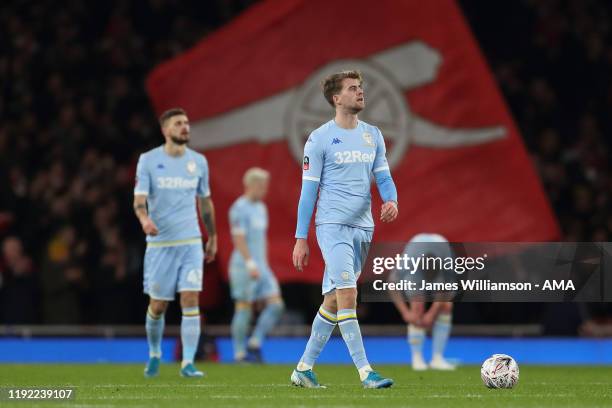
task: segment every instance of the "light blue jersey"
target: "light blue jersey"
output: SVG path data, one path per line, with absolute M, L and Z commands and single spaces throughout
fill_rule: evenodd
M 157 236 L 147 236 L 147 242 L 156 246 L 174 245 L 201 237 L 196 204 L 196 196 L 205 197 L 210 196 L 208 163 L 204 156 L 188 148 L 182 156 L 178 157 L 171 156 L 166 153 L 163 145 L 141 155 L 138 162 L 134 195 L 147 195 L 148 213 L 160 232 Z
M 442 235 L 434 233 L 419 233 L 412 238 L 404 247 L 403 254 L 410 258 L 419 258 L 425 256 L 429 256 L 444 259 L 454 257 L 453 252 L 447 239 Z M 392 274 L 392 280 L 400 280 L 405 279 L 410 280 L 416 277 L 420 279 L 423 272 L 422 267 L 416 270 L 412 270 L 408 268 L 398 270 L 394 270 Z
M 412 238 L 405 247 L 402 253 L 411 258 L 418 258 L 422 256 L 430 256 L 438 258 L 452 258 L 454 255 L 451 247 L 447 239 L 442 235 L 434 233 L 419 233 Z M 406 269 L 401 272 L 400 279 L 405 279 L 407 275 L 424 272 L 422 270 L 412 271 Z
M 429 268 L 420 267 L 415 270 L 407 268 L 393 270 L 389 277 L 389 281 L 398 282 L 403 280 L 416 282 L 417 289 L 409 290 L 405 292 L 406 299 L 419 300 L 418 298 L 430 300 L 435 300 L 436 291 L 423 291 L 419 290 L 423 281 L 431 283 L 442 283 L 455 282 L 457 275 L 452 271 L 446 271 L 437 269 L 433 267 Z M 454 253 L 449 242 L 444 236 L 434 233 L 419 233 L 412 238 L 404 248 L 403 254 L 410 258 L 416 259 L 426 257 L 438 258 L 444 260 L 454 257 Z
M 253 202 L 243 196 L 237 199 L 230 208 L 229 213 L 230 226 L 232 235 L 241 235 L 245 237 L 250 256 L 255 262 L 260 275 L 257 280 L 250 277 L 244 258 L 237 249 L 232 252 L 229 263 L 229 273 L 232 298 L 235 300 L 251 302 L 257 300 L 279 295 L 280 289 L 277 280 L 269 266 L 267 256 L 267 240 L 268 218 L 267 208 L 263 202 Z
M 374 223 L 372 218 L 370 184 L 372 173 L 389 171 L 384 140 L 379 129 L 360 120 L 355 129 L 344 129 L 338 126 L 333 119 L 310 133 L 304 149 L 303 179 L 319 182 L 319 194 L 315 221 L 315 225 L 330 224 L 341 224 L 369 230 L 374 230 Z
M 254 202 L 243 196 L 236 200 L 230 208 L 229 213 L 229 218 L 232 235 L 244 235 L 246 240 L 250 255 L 257 264 L 259 269 L 269 269 L 267 257 L 267 239 L 268 217 L 267 208 L 263 202 Z M 244 264 L 244 259 L 237 249 L 234 249 L 231 256 L 231 261 Z

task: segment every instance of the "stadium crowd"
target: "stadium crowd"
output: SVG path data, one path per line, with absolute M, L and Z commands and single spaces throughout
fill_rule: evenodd
M 48 0 L 34 2 L 13 0 L 0 9 L 0 189 L 0 324 L 29 323 L 141 323 L 145 300 L 141 293 L 143 237 L 131 209 L 134 167 L 139 153 L 162 142 L 144 87 L 147 72 L 161 61 L 178 54 L 255 1 L 219 0 L 208 2 L 160 0 L 93 2 L 67 1 L 60 7 Z M 515 117 L 563 230 L 563 239 L 570 241 L 609 241 L 612 233 L 612 172 L 609 164 L 611 124 L 608 113 L 612 100 L 612 58 L 610 8 L 606 1 L 525 1 L 501 4 L 466 1 L 460 2 Z

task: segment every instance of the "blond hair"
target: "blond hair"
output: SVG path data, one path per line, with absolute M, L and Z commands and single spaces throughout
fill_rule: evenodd
M 266 181 L 270 179 L 270 174 L 268 171 L 258 167 L 252 167 L 247 170 L 244 174 L 243 179 L 243 184 L 246 186 L 250 185 L 257 181 Z

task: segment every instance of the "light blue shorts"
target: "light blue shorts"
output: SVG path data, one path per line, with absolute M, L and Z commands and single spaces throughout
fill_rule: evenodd
M 192 291 L 202 291 L 202 286 L 204 254 L 201 242 L 196 244 L 159 247 L 147 247 L 144 259 L 144 292 L 154 299 L 161 300 L 174 300 L 175 292 Z
M 374 232 L 363 229 L 340 224 L 321 224 L 316 227 L 317 240 L 325 262 L 325 269 L 322 286 L 322 293 L 325 295 L 337 289 L 349 288 L 353 288 L 357 286 L 357 281 L 361 272 L 362 265 L 365 261 Z
M 234 301 L 252 302 L 258 300 L 280 295 L 280 289 L 277 279 L 269 268 L 259 268 L 260 276 L 257 280 L 251 278 L 243 261 L 236 261 L 231 257 L 229 265 L 229 272 L 231 295 Z

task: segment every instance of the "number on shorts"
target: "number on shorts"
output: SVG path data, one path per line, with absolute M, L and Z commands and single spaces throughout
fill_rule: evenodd
M 188 272 L 186 281 L 188 282 L 195 285 L 200 284 L 202 279 L 202 273 L 201 269 L 193 269 Z

